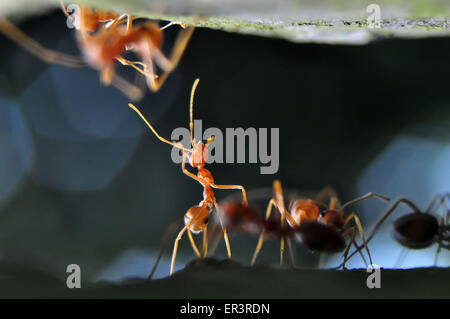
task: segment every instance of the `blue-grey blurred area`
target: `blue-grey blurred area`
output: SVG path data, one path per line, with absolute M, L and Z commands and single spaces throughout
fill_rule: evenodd
M 286 189 L 317 191 L 327 185 L 334 186 L 344 202 L 370 191 L 383 193 L 394 198 L 405 195 L 424 209 L 437 192 L 450 191 L 450 119 L 449 60 L 450 39 L 441 38 L 422 40 L 387 40 L 364 46 L 337 46 L 289 43 L 284 41 L 197 29 L 177 69 L 159 93 L 147 93 L 142 101 L 135 103 L 161 134 L 169 139 L 173 128 L 188 127 L 188 110 L 190 89 L 195 78 L 201 78 L 195 101 L 194 117 L 203 120 L 203 128 L 280 128 L 280 168 L 276 175 L 260 175 L 260 164 L 212 164 L 210 168 L 217 184 L 243 184 L 248 190 L 271 186 L 275 178 L 281 179 Z M 171 146 L 159 142 L 127 104 L 127 98 L 113 88 L 100 86 L 98 73 L 90 69 L 70 69 L 45 64 L 2 36 L 0 42 L 0 253 L 2 259 L 37 265 L 63 278 L 67 264 L 79 263 L 85 276 L 93 280 L 117 280 L 132 276 L 145 277 L 157 256 L 162 239 L 169 225 L 182 218 L 187 209 L 202 200 L 202 188 L 197 182 L 188 178 L 170 159 Z M 64 15 L 58 11 L 46 16 L 30 19 L 18 25 L 22 30 L 48 48 L 73 54 L 79 54 L 73 30 L 67 30 Z M 370 245 L 376 265 L 392 268 L 402 251 L 389 234 L 392 221 L 407 210 L 400 209 Z M 248 265 L 256 243 L 256 237 L 230 233 L 233 258 Z M 371 199 L 353 207 L 367 229 L 379 217 L 386 204 Z M 435 247 L 422 251 L 410 251 L 403 262 L 404 267 L 427 266 L 433 264 Z M 279 241 L 268 240 L 257 262 L 277 265 L 279 258 Z M 317 267 L 320 257 L 295 245 L 296 261 L 299 267 Z M 195 256 L 185 237 L 181 242 L 176 267 L 180 268 Z M 179 29 L 175 26 L 165 32 L 164 52 L 169 52 Z M 171 254 L 170 245 L 156 277 L 167 276 Z M 136 74 L 130 69 L 118 66 L 118 73 L 131 81 Z M 438 264 L 448 266 L 450 259 L 448 251 L 442 251 Z M 324 261 L 327 266 L 337 265 L 341 257 L 338 253 Z M 220 241 L 216 256 L 225 259 L 224 243 Z M 357 267 L 365 265 L 356 255 L 348 266 Z M 216 191 L 216 197 L 221 200 L 235 191 Z M 270 192 L 258 206 L 263 211 L 270 197 Z

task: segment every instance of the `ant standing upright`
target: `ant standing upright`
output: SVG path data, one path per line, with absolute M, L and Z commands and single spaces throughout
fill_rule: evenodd
M 203 231 L 203 256 L 207 256 L 208 246 L 207 227 L 210 215 L 214 207 L 220 220 L 228 255 L 231 259 L 231 250 L 226 227 L 224 225 L 220 216 L 221 210 L 216 200 L 213 189 L 237 189 L 241 190 L 243 199 L 242 200 L 243 205 L 248 206 L 245 188 L 240 185 L 219 185 L 215 183 L 211 172 L 205 168 L 208 157 L 208 145 L 214 140 L 214 136 L 208 139 L 205 144 L 201 141 L 197 141 L 194 137 L 193 103 L 195 91 L 200 79 L 196 79 L 191 90 L 190 105 L 190 133 L 191 149 L 186 148 L 179 142 L 172 142 L 160 136 L 153 127 L 137 108 L 132 104 L 128 105 L 138 114 L 159 140 L 181 150 L 182 152 L 182 169 L 183 173 L 200 183 L 203 187 L 203 200 L 197 205 L 191 207 L 186 213 L 184 217 L 185 226 L 180 231 L 175 241 L 170 271 L 172 275 L 178 248 L 179 242 L 185 232 L 187 232 L 192 246 L 198 257 L 202 256 L 195 243 L 192 233 L 196 234 Z M 187 159 L 192 167 L 198 169 L 197 176 L 188 170 L 187 171 L 186 164 Z

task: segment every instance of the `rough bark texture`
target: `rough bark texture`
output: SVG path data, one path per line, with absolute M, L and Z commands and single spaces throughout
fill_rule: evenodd
M 267 0 L 249 1 L 227 0 L 216 1 L 208 0 L 191 0 L 187 1 L 177 0 L 134 0 L 130 1 L 114 0 L 75 0 L 66 3 L 83 3 L 120 12 L 125 12 L 151 18 L 176 21 L 207 28 L 264 36 L 281 38 L 296 42 L 342 43 L 349 44 L 363 44 L 379 38 L 408 38 L 438 36 L 448 36 L 450 32 L 450 2 L 438 0 L 425 1 L 379 0 L 375 2 L 379 7 L 381 22 L 379 28 L 368 28 L 368 18 L 373 11 L 367 12 L 367 6 L 374 1 L 345 0 L 347 1 L 329 0 L 318 2 L 313 0 L 301 1 L 283 0 L 279 1 Z M 58 0 L 33 1 L 29 0 L 4 0 L 0 5 L 0 14 L 27 13 L 41 11 L 58 5 Z
M 336 270 L 297 270 L 260 267 L 252 268 L 242 266 L 232 261 L 218 261 L 211 259 L 193 261 L 183 270 L 168 278 L 150 281 L 139 279 L 131 279 L 119 284 L 104 283 L 92 284 L 83 282 L 81 289 L 67 289 L 64 279 L 59 279 L 46 273 L 15 265 L 0 265 L 0 297 L 61 297 L 66 298 L 89 297 L 103 298 L 107 297 L 118 298 L 450 298 L 450 268 L 420 268 L 404 270 L 381 269 L 381 289 L 369 289 L 366 284 L 368 274 L 364 269 L 340 271 Z

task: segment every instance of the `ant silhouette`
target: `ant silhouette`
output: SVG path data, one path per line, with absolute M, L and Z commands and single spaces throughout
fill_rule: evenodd
M 438 256 L 442 248 L 450 250 L 450 209 L 448 205 L 450 202 L 450 192 L 443 195 L 439 194 L 429 204 L 424 212 L 415 204 L 407 198 L 400 198 L 391 204 L 375 224 L 367 239 L 367 243 L 371 241 L 387 218 L 396 211 L 399 205 L 403 203 L 413 210 L 411 212 L 400 217 L 393 222 L 393 237 L 399 244 L 408 249 L 421 249 L 428 248 L 437 242 L 438 246 L 436 253 L 434 263 L 436 265 L 438 260 Z M 437 203 L 439 203 L 436 210 L 440 208 L 447 199 L 447 212 L 445 216 L 441 216 L 440 224 L 437 216 L 432 213 Z M 363 247 L 359 247 L 347 257 L 349 259 Z
M 182 151 L 182 169 L 183 173 L 200 183 L 203 187 L 203 200 L 197 205 L 191 207 L 186 213 L 184 217 L 185 226 L 180 231 L 175 241 L 171 265 L 170 274 L 172 274 L 178 249 L 179 242 L 185 232 L 187 232 L 192 246 L 198 257 L 203 257 L 197 247 L 193 238 L 192 233 L 197 234 L 203 231 L 203 256 L 206 256 L 208 251 L 208 242 L 207 227 L 210 215 L 214 207 L 220 220 L 221 209 L 216 200 L 213 189 L 237 189 L 241 190 L 243 199 L 243 205 L 248 206 L 245 188 L 240 185 L 219 185 L 215 183 L 211 172 L 205 168 L 208 157 L 208 145 L 214 140 L 214 136 L 210 137 L 205 144 L 201 141 L 197 141 L 194 137 L 193 102 L 196 89 L 200 79 L 196 79 L 191 90 L 190 105 L 190 130 L 191 148 L 186 148 L 179 142 L 172 142 L 160 136 L 153 127 L 137 108 L 131 102 L 129 105 L 142 119 L 159 140 L 175 147 Z M 231 250 L 227 230 L 221 221 L 222 229 L 227 250 L 228 256 L 231 259 Z M 186 164 L 187 159 L 192 167 L 198 169 L 197 176 L 186 169 Z
M 269 202 L 267 207 L 265 220 L 269 220 L 274 205 L 281 214 L 280 226 L 283 230 L 285 221 L 293 231 L 299 236 L 296 236 L 304 246 L 313 251 L 326 252 L 331 253 L 341 251 L 345 249 L 344 256 L 345 261 L 352 244 L 356 246 L 355 239 L 358 229 L 372 265 L 372 258 L 364 234 L 363 228 L 357 215 L 353 212 L 345 218 L 344 211 L 348 206 L 373 197 L 385 201 L 391 200 L 386 196 L 371 192 L 348 202 L 341 206 L 338 198 L 334 192 L 327 191 L 331 196 L 329 205 L 319 201 L 310 199 L 298 199 L 291 202 L 290 211 L 285 208 L 283 191 L 280 181 L 275 180 L 273 184 L 274 196 Z M 262 247 L 264 239 L 265 229 L 264 227 L 260 234 L 257 246 L 253 255 L 251 263 L 253 265 Z M 280 264 L 283 264 L 284 244 L 285 237 L 281 231 L 278 236 L 281 238 L 280 257 Z M 357 226 L 346 227 L 352 219 Z M 345 239 L 347 236 L 351 236 L 350 241 L 346 248 Z M 326 209 L 319 213 L 319 205 Z

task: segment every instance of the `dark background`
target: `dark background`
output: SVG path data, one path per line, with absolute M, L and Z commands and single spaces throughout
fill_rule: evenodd
M 188 110 L 190 89 L 195 78 L 201 79 L 197 92 L 194 112 L 195 118 L 203 120 L 203 128 L 280 128 L 280 168 L 276 175 L 259 175 L 260 164 L 215 164 L 209 166 L 218 184 L 242 184 L 248 189 L 268 188 L 264 204 L 269 200 L 272 181 L 279 178 L 287 189 L 314 192 L 327 185 L 333 186 L 344 202 L 369 191 L 375 191 L 394 197 L 407 196 L 424 208 L 436 193 L 449 190 L 450 137 L 449 38 L 414 40 L 383 40 L 364 46 L 300 44 L 202 29 L 197 29 L 177 69 L 160 92 L 147 94 L 144 100 L 136 103 L 162 135 L 169 138 L 173 128 L 188 127 Z M 168 226 L 183 216 L 187 209 L 202 199 L 201 186 L 183 174 L 170 158 L 171 148 L 156 139 L 132 110 L 127 107 L 128 99 L 111 88 L 101 87 L 97 72 L 89 69 L 68 69 L 43 63 L 0 35 L 0 251 L 2 260 L 26 263 L 63 277 L 67 264 L 78 263 L 90 279 L 111 279 L 146 275 Z M 67 30 L 63 13 L 56 11 L 49 15 L 31 19 L 19 24 L 20 28 L 43 45 L 56 50 L 79 55 L 73 30 Z M 392 268 L 402 249 L 391 239 L 388 228 L 370 245 L 376 264 Z M 235 258 L 245 264 L 249 262 L 257 239 L 247 236 L 231 236 L 231 244 Z M 367 228 L 385 207 L 373 199 L 354 208 Z M 401 265 L 405 267 L 428 266 L 433 263 L 435 248 L 419 252 L 410 252 Z M 259 262 L 277 264 L 279 242 L 272 241 L 263 250 Z M 319 258 L 297 246 L 297 262 L 300 267 L 316 267 Z M 177 261 L 177 268 L 194 257 L 187 240 L 183 239 Z M 169 52 L 179 27 L 174 27 L 165 32 L 165 52 Z M 167 252 L 158 276 L 167 275 L 171 252 Z M 438 264 L 448 266 L 450 260 L 448 252 L 442 252 Z M 219 201 L 234 191 L 216 191 Z M 326 262 L 328 266 L 337 265 L 339 254 Z M 132 77 L 133 72 L 122 67 L 119 74 Z M 222 242 L 216 257 L 225 258 Z M 352 266 L 362 266 L 361 260 L 354 258 Z

